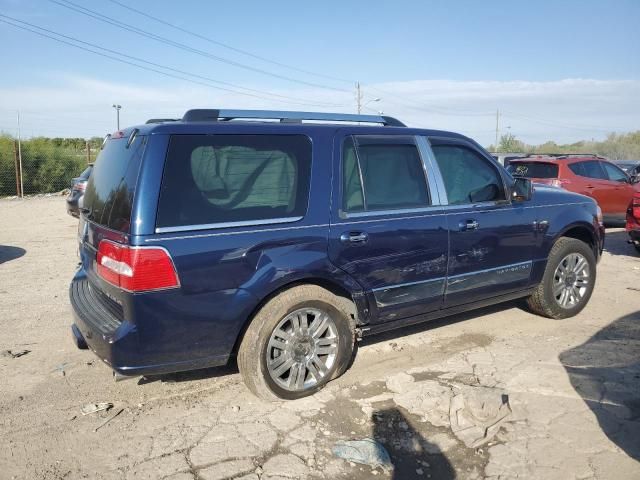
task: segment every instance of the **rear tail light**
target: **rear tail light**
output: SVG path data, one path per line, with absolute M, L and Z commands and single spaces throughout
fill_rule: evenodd
M 98 275 L 111 284 L 128 291 L 136 292 L 175 288 L 180 285 L 171 257 L 165 249 L 160 247 L 133 247 L 118 244 L 108 240 L 102 240 L 99 245 L 96 262 Z
M 632 216 L 639 222 L 640 222 L 640 193 L 638 192 L 636 193 L 635 193 L 632 200 L 631 209 Z
M 85 182 L 79 182 L 74 185 L 73 189 L 79 191 L 84 192 L 86 189 L 87 183 Z

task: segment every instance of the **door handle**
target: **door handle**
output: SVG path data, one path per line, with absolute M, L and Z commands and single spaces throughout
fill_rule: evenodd
M 340 241 L 344 243 L 366 243 L 368 240 L 368 234 L 365 232 L 350 232 L 348 233 L 344 233 L 340 235 Z
M 459 224 L 460 231 L 473 231 L 478 229 L 479 227 L 479 223 L 475 220 L 467 220 L 465 221 L 461 221 Z
M 595 188 L 593 185 L 588 185 L 585 187 L 591 189 Z

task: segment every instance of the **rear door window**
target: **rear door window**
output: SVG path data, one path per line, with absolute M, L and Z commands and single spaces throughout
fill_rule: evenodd
M 159 228 L 243 222 L 251 222 L 304 216 L 307 208 L 311 163 L 311 143 L 309 138 L 303 135 L 175 135 L 171 138 L 164 170 L 156 224 Z
M 97 158 L 94 166 L 90 174 L 83 200 L 83 212 L 89 220 L 112 229 L 123 232 L 128 232 L 130 228 L 132 204 L 141 160 L 146 144 L 147 136 L 134 135 L 107 139 Z
M 605 172 L 601 166 L 599 161 L 592 161 L 576 162 L 568 165 L 572 172 L 577 175 L 594 179 L 609 180 Z
M 507 169 L 513 176 L 519 176 L 531 178 L 548 179 L 558 178 L 558 165 L 550 163 L 534 162 L 521 162 L 519 161 L 510 163 Z
M 413 137 L 399 136 L 358 135 L 346 139 L 343 146 L 343 211 L 350 212 L 375 211 L 425 207 L 431 205 L 423 164 Z

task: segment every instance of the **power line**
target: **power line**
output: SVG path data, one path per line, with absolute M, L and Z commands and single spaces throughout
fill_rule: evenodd
M 177 48 L 220 62 L 240 68 L 283 80 L 314 87 L 343 92 L 347 90 L 297 79 L 251 66 L 209 53 L 182 43 L 171 40 L 117 20 L 90 9 L 81 6 L 67 0 L 48 0 L 51 2 L 68 9 L 116 27 L 156 41 Z
M 265 97 L 264 94 L 276 97 L 280 97 L 288 100 L 288 103 L 295 103 L 300 105 L 315 106 L 341 106 L 336 104 L 321 104 L 301 101 L 295 98 L 234 85 L 227 82 L 224 82 L 152 62 L 113 50 L 41 27 L 0 13 L 0 17 L 11 20 L 10 22 L 0 19 L 2 22 L 13 26 L 67 45 L 123 63 L 166 76 L 217 89 L 237 94 L 273 101 L 283 101 L 272 98 Z M 210 83 L 215 83 L 227 85 L 257 93 L 258 94 L 250 93 L 213 85 Z M 134 62 L 139 62 L 180 74 L 176 75 L 142 65 Z M 184 75 L 205 80 L 206 82 L 186 78 L 180 75 Z M 118 55 L 134 61 L 128 61 L 109 54 Z M 95 51 L 91 48 L 100 49 L 111 54 Z M 88 48 L 70 42 L 75 42 L 92 47 Z M 23 25 L 18 25 L 12 22 L 16 22 Z M 55 35 L 62 38 L 57 38 L 51 35 Z M 62 40 L 66 39 L 71 41 Z
M 246 56 L 268 63 L 302 73 L 331 80 L 348 83 L 353 83 L 352 80 L 345 79 L 303 69 L 267 58 L 233 46 L 227 43 L 222 42 L 184 28 L 154 16 L 116 0 L 108 0 L 121 7 L 150 19 L 154 21 L 197 38 Z

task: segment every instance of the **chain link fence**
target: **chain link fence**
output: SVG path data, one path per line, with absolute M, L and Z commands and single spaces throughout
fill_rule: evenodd
M 0 140 L 0 197 L 30 195 L 35 194 L 59 192 L 70 187 L 71 179 L 77 176 L 86 168 L 87 164 L 94 162 L 101 145 L 103 139 L 95 138 L 91 139 L 35 138 L 20 141 L 8 135 L 1 135 Z

